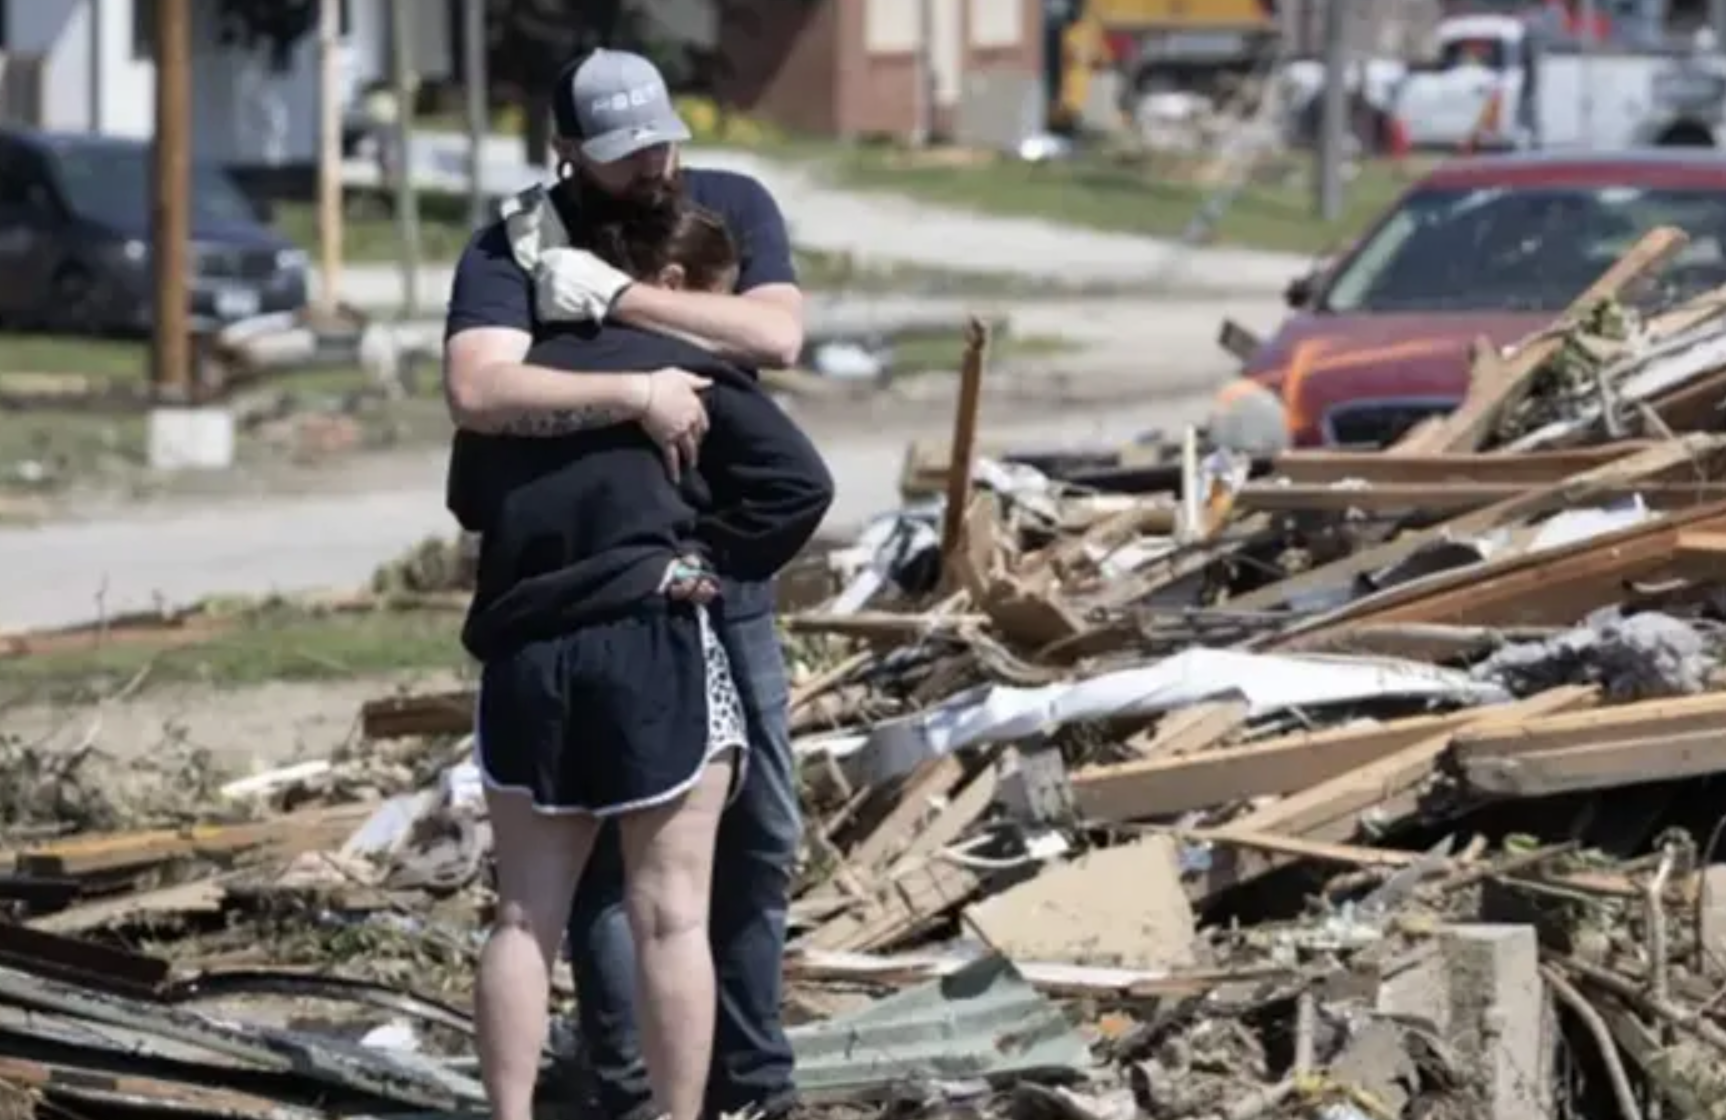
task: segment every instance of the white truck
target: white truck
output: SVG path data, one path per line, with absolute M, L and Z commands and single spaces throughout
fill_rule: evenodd
M 1390 60 L 1372 60 L 1356 68 L 1353 131 L 1364 142 L 1383 135 L 1393 117 L 1412 146 L 1432 150 L 1541 148 L 1606 150 L 1650 146 L 1720 146 L 1726 135 L 1726 67 L 1706 32 L 1684 49 L 1566 41 L 1517 16 L 1490 14 L 1455 16 L 1439 23 L 1431 63 L 1413 66 Z M 1318 110 L 1316 91 L 1324 82 L 1321 63 L 1293 63 L 1285 75 L 1298 115 L 1294 131 L 1310 139 Z M 1361 120 L 1372 119 L 1374 136 L 1367 135 Z

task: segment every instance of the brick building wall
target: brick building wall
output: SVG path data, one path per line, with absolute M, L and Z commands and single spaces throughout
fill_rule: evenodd
M 915 134 L 921 122 L 919 89 L 925 38 L 932 70 L 933 120 L 938 133 L 952 127 L 968 73 L 1005 70 L 1034 77 L 1042 72 L 1041 0 L 733 0 L 722 17 L 717 37 L 730 74 L 721 85 L 721 95 L 733 107 L 794 131 L 847 138 L 876 135 L 907 137 Z

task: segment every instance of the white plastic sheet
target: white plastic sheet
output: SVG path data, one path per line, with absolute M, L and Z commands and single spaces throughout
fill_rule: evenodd
M 852 781 L 872 784 L 906 773 L 924 760 L 980 744 L 1025 739 L 1071 723 L 1115 717 L 1149 715 L 1211 700 L 1244 699 L 1253 717 L 1298 707 L 1314 707 L 1386 698 L 1445 700 L 1463 704 L 1495 703 L 1510 699 L 1499 685 L 1472 680 L 1468 675 L 1411 661 L 1391 659 L 1260 654 L 1242 651 L 1195 648 L 1146 666 L 1035 688 L 985 686 L 963 692 L 922 713 L 878 725 L 865 735 L 839 736 L 802 744 L 803 751 L 834 754 Z

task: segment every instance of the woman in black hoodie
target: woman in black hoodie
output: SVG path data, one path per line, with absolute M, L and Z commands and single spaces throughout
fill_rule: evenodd
M 832 480 L 814 447 L 749 375 L 690 342 L 616 325 L 554 327 L 525 359 L 533 365 L 574 370 L 683 368 L 707 378 L 708 427 L 699 468 L 673 481 L 659 450 L 637 425 L 627 423 L 552 438 L 462 435 L 452 467 L 451 505 L 465 526 L 482 534 L 477 590 L 462 632 L 465 646 L 483 665 L 476 735 L 493 832 L 499 898 L 496 923 L 481 958 L 476 1003 L 483 1073 L 491 1096 L 520 1100 L 531 1090 L 546 1032 L 549 980 L 577 884 L 603 820 L 616 816 L 625 860 L 626 904 L 636 945 L 641 1033 L 657 1104 L 678 1119 L 700 1104 L 711 1052 L 716 999 L 707 927 L 715 836 L 728 793 L 740 785 L 747 746 L 743 708 L 708 612 L 724 608 L 718 572 L 742 581 L 765 581 L 792 559 L 814 534 L 832 499 Z M 642 282 L 729 292 L 739 257 L 721 220 L 679 200 L 596 228 L 590 248 Z

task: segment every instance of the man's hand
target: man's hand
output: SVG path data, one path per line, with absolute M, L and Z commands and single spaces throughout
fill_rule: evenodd
M 620 293 L 633 282 L 628 275 L 606 263 L 589 251 L 567 248 L 544 248 L 533 269 L 536 310 L 541 320 L 552 322 L 587 321 L 599 323 L 604 321 Z
M 708 416 L 698 392 L 711 384 L 710 380 L 675 367 L 668 367 L 643 376 L 644 391 L 637 420 L 648 435 L 662 450 L 668 471 L 674 480 L 680 478 L 683 470 L 695 466 L 700 442 L 708 429 Z

